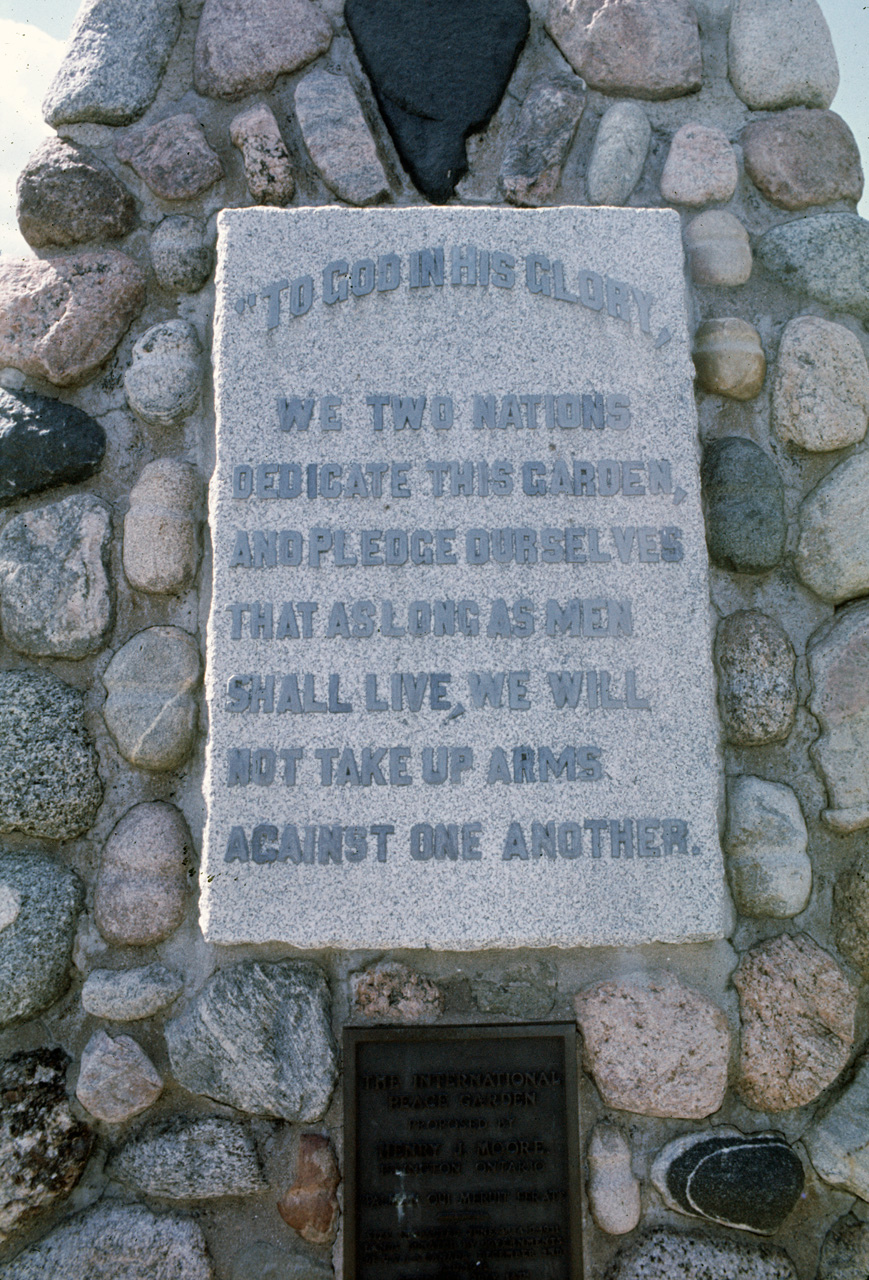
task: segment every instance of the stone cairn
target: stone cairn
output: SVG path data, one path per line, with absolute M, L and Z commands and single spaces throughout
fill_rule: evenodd
M 44 110 L 57 135 L 36 150 L 19 178 L 19 226 L 38 256 L 0 263 L 0 834 L 0 1274 L 8 1280 L 42 1277 L 327 1280 L 339 1266 L 342 1127 L 335 1034 L 343 1023 L 578 1017 L 584 1050 L 581 1090 L 588 1274 L 620 1280 L 702 1276 L 855 1280 L 869 1273 L 869 1070 L 860 1000 L 869 965 L 869 459 L 863 446 L 868 413 L 869 227 L 854 211 L 864 183 L 852 132 L 830 108 L 839 81 L 836 59 L 817 0 L 533 0 L 530 33 L 488 127 L 467 139 L 468 168 L 450 198 L 389 128 L 389 85 L 375 83 L 378 38 L 400 44 L 388 7 L 346 0 L 327 0 L 86 0 Z M 622 952 L 294 957 L 286 947 L 228 955 L 201 942 L 194 891 L 201 812 L 203 635 L 209 564 L 202 517 L 214 435 L 207 370 L 216 212 L 250 204 L 422 204 L 420 189 L 467 204 L 675 206 L 682 216 L 692 291 L 702 461 L 727 780 L 722 836 L 736 912 L 729 942 Z M 479 77 L 498 62 L 499 25 L 472 31 Z M 435 47 L 451 5 L 430 0 L 423 35 Z

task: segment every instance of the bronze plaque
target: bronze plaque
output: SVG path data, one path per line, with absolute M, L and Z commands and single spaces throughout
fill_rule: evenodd
M 345 1029 L 345 1280 L 581 1280 L 581 1235 L 575 1026 L 571 1023 L 407 1028 Z

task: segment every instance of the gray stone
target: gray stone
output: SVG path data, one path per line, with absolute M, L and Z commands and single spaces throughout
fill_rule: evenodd
M 736 0 L 730 27 L 728 57 L 730 79 L 737 94 L 753 110 L 770 110 L 799 105 L 824 108 L 830 106 L 839 84 L 839 69 L 828 27 L 817 0 Z
M 172 215 L 162 220 L 152 233 L 150 241 L 150 255 L 154 272 L 161 287 L 170 293 L 195 293 L 204 286 L 211 274 L 214 264 L 214 250 L 204 222 L 199 219 L 183 215 Z
M 85 729 L 83 695 L 48 672 L 23 670 L 0 671 L 0 832 L 15 832 L 56 840 L 68 840 L 84 833 L 93 824 L 102 798 L 97 753 Z
M 127 124 L 141 115 L 154 99 L 167 62 L 180 30 L 181 16 L 178 0 L 86 0 L 76 18 L 62 63 L 49 88 L 43 104 L 45 121 L 54 127 L 79 122 L 119 125 Z
M 833 450 L 857 443 L 865 437 L 869 412 L 869 367 L 859 338 L 851 330 L 815 316 L 805 315 L 790 321 L 784 331 L 779 349 L 772 394 L 772 420 L 779 438 L 813 452 Z
M 140 127 L 122 136 L 115 146 L 115 153 L 120 160 L 130 165 L 158 197 L 166 201 L 191 199 L 208 189 L 223 176 L 223 168 L 219 158 L 207 142 L 201 124 L 192 113 L 180 113 L 146 126 Z
M 45 853 L 29 852 L 0 852 L 0 897 L 3 903 L 0 926 L 0 1026 L 30 1018 L 40 1013 L 63 995 L 69 984 L 72 949 L 79 914 L 84 904 L 84 888 L 75 873 Z
M 862 1057 L 852 1081 L 835 1103 L 822 1118 L 815 1121 L 805 1132 L 802 1139 L 814 1168 L 825 1182 L 869 1201 L 869 1133 L 866 1122 L 866 1116 L 869 1109 L 869 1062 Z
M 30 157 L 17 182 L 17 219 L 22 235 L 33 248 L 66 247 L 94 240 L 120 238 L 131 230 L 135 221 L 135 201 L 130 193 L 108 168 L 89 149 L 56 137 L 45 140 Z
M 697 285 L 734 287 L 746 283 L 750 277 L 752 268 L 752 256 L 748 234 L 743 224 L 732 214 L 723 210 L 709 210 L 692 219 L 684 228 L 684 238 L 693 280 Z
M 4 1266 L 4 1280 L 49 1280 L 53 1277 L 66 1276 L 73 1280 L 170 1280 L 212 1280 L 214 1275 L 200 1227 L 189 1218 L 171 1215 L 156 1215 L 144 1207 L 104 1202 L 66 1221 Z
M 242 154 L 246 181 L 252 197 L 258 204 L 284 206 L 292 200 L 295 190 L 291 160 L 274 114 L 266 104 L 259 103 L 233 118 L 230 128 L 230 139 Z
M 108 695 L 103 711 L 104 720 L 122 756 L 137 767 L 159 772 L 178 768 L 186 761 L 196 741 L 197 709 L 194 693 L 201 680 L 202 668 L 199 650 L 193 637 L 178 628 L 158 625 L 138 633 L 114 655 L 102 678 Z
M 823 1243 L 817 1276 L 817 1280 L 865 1280 L 869 1272 L 869 1225 L 850 1214 L 839 1219 L 828 1232 Z
M 310 1123 L 321 1119 L 328 1107 L 337 1076 L 337 1051 L 331 1032 L 329 991 L 321 969 L 309 962 L 264 963 L 245 961 L 218 971 L 180 1017 L 166 1024 L 166 1037 L 172 1069 L 181 1086 L 251 1114 L 278 1117 L 299 1123 Z M 243 1059 L 244 1071 L 237 1069 Z
M 794 561 L 798 576 L 816 594 L 829 603 L 838 604 L 869 592 L 869 527 L 865 518 L 869 491 L 869 454 L 861 453 L 847 459 L 834 468 L 803 500 L 799 514 L 800 533 Z
M 376 203 L 389 195 L 388 183 L 371 134 L 351 84 L 343 73 L 312 71 L 301 80 L 295 90 L 295 109 L 302 135 L 312 161 L 326 184 L 343 201 L 360 206 Z
M 179 593 L 188 589 L 195 579 L 199 556 L 199 532 L 203 492 L 202 481 L 193 465 L 165 457 L 147 465 L 130 494 L 130 506 L 124 522 L 123 561 L 125 574 L 131 585 L 138 590 L 158 594 Z
M 697 16 L 690 0 L 549 0 L 546 28 L 576 72 L 583 77 L 589 87 L 610 94 L 656 100 L 681 96 L 701 88 L 702 62 Z
M 589 1145 L 587 1157 L 589 1171 L 588 1194 L 591 1213 L 600 1229 L 612 1235 L 627 1234 L 638 1225 L 641 1214 L 640 1185 L 631 1168 L 631 1148 L 621 1128 L 610 1121 L 603 1120 L 595 1126 Z
M 229 1196 L 247 1196 L 265 1191 L 268 1185 L 263 1177 L 252 1136 L 244 1125 L 216 1117 L 205 1117 L 146 1129 L 120 1150 L 108 1166 L 107 1174 L 141 1195 L 162 1199 L 209 1200 Z
M 535 961 L 502 969 L 496 981 L 477 979 L 472 982 L 472 989 L 475 1001 L 481 1012 L 523 1018 L 530 1020 L 543 1019 L 551 1012 L 555 1001 L 557 986 L 557 969 L 548 961 Z
M 231 1272 L 231 1280 L 334 1280 L 334 1273 L 331 1264 L 313 1251 L 303 1249 L 288 1242 L 278 1247 L 263 1241 L 244 1246 L 234 1259 Z
M 746 775 L 731 778 L 728 785 L 727 825 L 724 842 L 729 877 L 737 908 L 742 914 L 752 917 L 791 918 L 804 910 L 810 898 L 812 886 L 812 863 L 807 853 L 808 833 L 798 799 L 789 786 Z
M 796 657 L 788 636 L 776 621 L 757 610 L 739 610 L 725 617 L 719 625 L 715 643 L 715 658 L 719 671 L 719 709 L 728 740 L 736 746 L 758 746 L 786 739 L 793 728 L 797 704 L 797 690 L 794 676 Z
M 112 588 L 108 577 L 111 542 L 111 511 L 107 504 L 92 495 L 81 494 L 13 516 L 0 533 L 0 617 L 4 638 L 11 647 L 30 656 L 79 659 L 99 651 L 106 642 L 113 620 Z
M 82 988 L 81 998 L 84 1009 L 92 1015 L 108 1021 L 136 1021 L 153 1016 L 161 1012 L 177 999 L 183 989 L 183 977 L 156 962 L 144 967 L 125 970 L 96 969 L 89 974 Z
M 78 482 L 89 478 L 99 470 L 105 453 L 106 433 L 98 422 L 74 406 L 33 393 L 11 393 L 0 389 L 0 507 L 29 494 L 39 492 L 56 485 Z
M 198 93 L 208 96 L 236 100 L 254 92 L 272 89 L 278 76 L 295 72 L 327 50 L 332 38 L 331 24 L 320 8 L 309 0 L 206 0 L 198 28 L 194 56 L 194 81 Z
M 864 977 L 869 975 L 869 857 L 863 852 L 838 876 L 834 891 L 832 923 L 838 948 L 849 961 Z
M 607 109 L 599 124 L 587 170 L 586 181 L 589 204 L 619 206 L 626 203 L 641 177 L 651 137 L 651 126 L 645 112 L 636 102 L 618 102 Z
M 105 844 L 94 891 L 94 919 L 107 941 L 129 945 L 152 945 L 170 936 L 179 926 L 183 918 L 187 886 L 187 868 L 193 861 L 192 839 L 184 817 L 173 805 L 155 800 L 134 806 L 118 822 Z
M 363 1017 L 376 1021 L 407 1024 L 436 1022 L 444 1012 L 444 995 L 433 981 L 397 962 L 382 962 L 366 970 L 350 975 L 350 986 L 356 1011 Z
M 756 256 L 770 274 L 793 291 L 808 295 L 833 310 L 853 314 L 864 320 L 869 319 L 869 223 L 853 213 L 828 213 L 792 221 L 772 227 L 759 238 L 755 247 Z
M 763 387 L 766 369 L 766 363 L 760 335 L 755 327 L 738 317 L 723 317 L 704 321 L 697 327 L 693 353 L 699 387 L 704 391 L 743 401 L 755 398 Z
M 824 821 L 836 832 L 846 833 L 869 827 L 869 652 L 869 602 L 859 602 L 840 611 L 832 621 L 823 625 L 810 637 L 807 653 L 812 689 L 809 705 L 821 728 L 821 735 L 811 749 L 812 758 L 827 787 L 830 807 L 822 813 Z
M 3 1103 L 0 1113 L 0 1242 L 33 1224 L 40 1214 L 67 1196 L 83 1174 L 95 1138 L 88 1126 L 72 1115 L 66 1093 L 66 1071 L 70 1060 L 62 1049 L 43 1049 L 30 1052 L 20 1052 L 0 1063 L 0 1093 Z
M 783 1250 L 769 1246 L 751 1246 L 694 1233 L 689 1234 L 658 1227 L 620 1251 L 606 1273 L 604 1280 L 726 1280 L 797 1280 L 797 1270 Z
M 166 427 L 179 424 L 195 410 L 199 402 L 202 373 L 202 346 L 195 326 L 182 319 L 173 319 L 150 327 L 134 346 L 131 364 L 124 373 L 124 387 L 129 405 L 143 421 L 153 426 Z
M 763 573 L 777 566 L 783 554 L 787 528 L 784 510 L 784 485 L 774 462 L 754 442 L 742 437 L 724 437 L 711 442 L 705 449 L 701 473 L 706 504 L 706 537 L 711 559 L 721 567 L 739 573 Z
M 728 202 L 735 192 L 738 178 L 738 169 L 735 153 L 726 135 L 719 129 L 695 123 L 690 123 L 681 127 L 673 138 L 661 178 L 661 192 L 665 200 L 695 208 L 713 202 Z
M 505 150 L 500 172 L 500 189 L 511 204 L 522 206 L 539 206 L 553 198 L 561 180 L 562 169 L 585 106 L 586 98 L 581 81 L 568 73 L 540 78 L 533 83 L 525 98 Z
M 103 1030 L 97 1030 L 82 1051 L 80 1072 L 76 1088 L 76 1097 L 83 1107 L 96 1118 L 109 1124 L 123 1123 L 146 1110 L 156 1101 L 163 1089 L 163 1080 L 137 1041 L 123 1034 L 111 1039 Z
M 839 200 L 859 201 L 863 190 L 863 177 L 858 146 L 848 125 L 835 112 L 796 108 L 766 118 L 753 120 L 743 132 L 741 138 L 747 175 L 771 202 L 789 210 L 798 210 Z

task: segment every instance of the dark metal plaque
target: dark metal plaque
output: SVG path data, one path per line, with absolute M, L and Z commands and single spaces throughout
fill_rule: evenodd
M 345 1280 L 580 1280 L 582 1272 L 575 1025 L 571 1023 L 409 1028 L 345 1029 Z

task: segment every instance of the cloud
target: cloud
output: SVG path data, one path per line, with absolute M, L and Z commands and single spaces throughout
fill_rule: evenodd
M 18 256 L 32 253 L 18 231 L 15 215 L 15 182 L 29 155 L 42 139 L 52 133 L 42 119 L 41 102 L 63 55 L 65 43 L 30 24 L 0 18 L 0 253 Z

